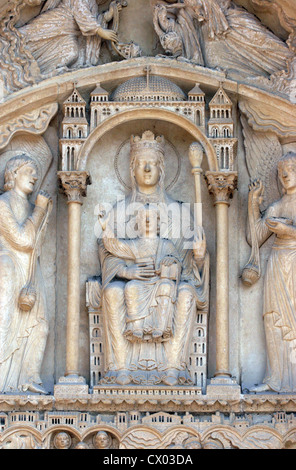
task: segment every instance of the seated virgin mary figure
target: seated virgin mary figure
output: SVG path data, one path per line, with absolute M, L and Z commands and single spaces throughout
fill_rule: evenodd
M 163 384 L 168 385 L 193 384 L 187 368 L 192 321 L 198 312 L 206 313 L 208 308 L 208 287 L 209 261 L 203 229 L 199 227 L 189 250 L 185 242 L 189 240 L 189 234 L 182 230 L 179 237 L 175 237 L 172 217 L 170 211 L 172 204 L 181 205 L 166 194 L 164 187 L 164 139 L 147 130 L 141 137 L 131 137 L 131 175 L 133 188 L 122 203 L 117 203 L 113 208 L 111 216 L 120 226 L 115 224 L 114 237 L 103 236 L 99 241 L 99 252 L 102 270 L 102 305 L 106 336 L 106 361 L 107 371 L 102 383 L 133 384 Z M 139 237 L 121 239 L 117 234 L 118 230 L 131 228 L 134 210 L 148 205 L 152 205 L 159 212 L 160 230 L 150 228 L 151 238 L 147 237 L 147 213 L 142 219 L 143 225 L 139 231 Z M 180 219 L 177 223 L 182 224 Z

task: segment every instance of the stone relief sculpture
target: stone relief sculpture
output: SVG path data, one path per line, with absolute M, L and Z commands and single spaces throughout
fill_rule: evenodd
M 37 442 L 37 441 L 31 433 L 24 431 L 20 431 L 15 433 L 7 439 L 5 441 L 0 447 L 0 449 L 17 449 L 15 450 L 24 449 L 42 449 L 42 447 L 41 443 Z
M 179 219 L 177 223 L 182 230 L 181 236 L 174 235 L 172 218 L 169 214 L 169 205 L 175 205 L 181 211 L 181 205 L 168 196 L 164 188 L 164 137 L 157 137 L 150 131 L 145 131 L 141 137 L 131 137 L 131 168 L 132 190 L 122 203 L 117 203 L 110 214 L 115 222 L 115 233 L 117 238 L 112 238 L 106 219 L 102 223 L 105 233 L 99 241 L 99 251 L 102 269 L 102 306 L 104 317 L 106 336 L 106 360 L 107 372 L 101 383 L 136 384 L 160 384 L 171 385 L 192 383 L 187 367 L 188 353 L 188 344 L 191 332 L 190 327 L 197 311 L 207 313 L 208 305 L 209 257 L 206 251 L 206 243 L 203 229 L 199 227 L 195 235 L 195 240 L 189 239 L 188 226 L 183 226 Z M 130 216 L 135 207 L 144 209 L 136 221 Z M 141 228 L 136 235 L 128 235 L 128 230 L 134 226 L 137 221 Z M 119 236 L 117 230 L 121 227 L 127 230 L 126 240 Z M 152 205 L 154 212 L 146 211 L 146 205 Z M 160 220 L 160 229 L 156 228 L 158 216 Z M 190 241 L 190 249 L 183 244 Z
M 116 439 L 113 439 L 111 435 L 105 431 L 99 431 L 93 438 L 93 440 L 94 448 L 99 449 L 111 449 L 118 448 L 118 443 Z
M 97 0 L 48 0 L 43 7 L 42 13 L 18 30 L 25 37 L 25 45 L 29 49 L 39 65 L 42 74 L 53 74 L 65 72 L 71 66 L 75 67 L 97 65 L 99 58 L 102 39 L 116 42 L 118 41 L 116 32 L 108 28 L 108 24 L 113 18 L 115 11 L 120 11 L 122 7 L 120 3 L 113 1 L 106 12 L 99 14 Z
M 254 181 L 250 186 L 249 199 L 249 241 L 252 245 L 256 244 L 258 249 L 271 235 L 275 235 L 271 253 L 267 265 L 264 283 L 263 314 L 267 353 L 267 364 L 265 376 L 263 383 L 252 388 L 253 392 L 273 391 L 278 392 L 288 392 L 292 393 L 296 391 L 296 308 L 295 304 L 296 298 L 294 276 L 295 262 L 295 222 L 296 166 L 296 154 L 290 151 L 278 162 L 278 174 L 285 194 L 276 202 L 270 205 L 261 217 L 260 210 L 260 204 L 262 203 L 264 186 L 261 180 Z M 258 275 L 254 278 L 250 284 L 257 280 Z M 251 268 L 249 263 L 247 269 Z
M 35 60 L 30 51 L 25 48 L 22 36 L 15 25 L 19 20 L 22 7 L 27 5 L 40 5 L 41 0 L 29 0 L 25 1 L 13 0 L 9 2 L 5 2 L 5 7 L 2 5 L 0 16 L 0 72 L 6 93 L 12 93 L 21 88 L 32 85 L 36 82 L 37 78 L 40 74 L 39 68 Z
M 162 46 L 167 54 L 180 59 L 186 59 L 199 65 L 204 65 L 204 62 L 198 36 L 193 19 L 188 13 L 185 8 L 177 9 L 162 3 L 158 3 L 154 6 L 153 21 L 155 30 L 159 37 Z
M 40 372 L 47 339 L 48 327 L 44 289 L 41 272 L 38 259 L 52 205 L 50 196 L 44 191 L 39 192 L 34 206 L 28 199 L 38 178 L 36 165 L 33 159 L 24 154 L 12 158 L 7 162 L 5 170 L 5 192 L 0 197 L 0 307 L 1 311 L 0 328 L 0 389 L 2 393 L 19 392 L 47 393 L 43 387 Z
M 176 287 L 180 277 L 181 266 L 178 253 L 172 241 L 159 237 L 159 215 L 155 209 L 139 209 L 136 221 L 138 226 L 139 238 L 128 240 L 122 240 L 116 239 L 114 233 L 108 225 L 102 224 L 104 229 L 103 240 L 104 246 L 108 252 L 119 258 L 132 261 L 139 266 L 146 264 L 153 274 L 153 289 L 148 299 L 148 305 L 141 305 L 141 299 L 147 295 L 147 279 L 132 280 L 127 282 L 125 289 L 125 300 L 127 308 L 127 325 L 124 335 L 131 341 L 140 341 L 145 337 L 146 341 L 167 341 L 172 335 L 172 326 L 174 306 L 176 299 Z
M 181 15 L 189 30 L 189 24 L 194 25 L 196 32 L 193 37 L 200 37 L 200 46 L 203 56 L 203 60 L 199 60 L 198 64 L 213 68 L 218 68 L 230 72 L 235 72 L 247 77 L 267 76 L 287 68 L 287 63 L 294 55 L 292 50 L 269 30 L 253 15 L 230 0 L 219 1 L 215 0 L 186 0 L 173 3 L 168 1 L 166 7 L 168 11 L 174 11 L 175 20 L 165 20 L 179 22 Z M 156 6 L 157 11 L 164 11 L 163 7 Z
M 71 436 L 66 432 L 58 432 L 54 437 L 53 442 L 54 448 L 63 450 L 68 449 L 71 447 L 72 441 Z

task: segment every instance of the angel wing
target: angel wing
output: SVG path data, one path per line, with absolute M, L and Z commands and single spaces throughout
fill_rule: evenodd
M 277 173 L 277 164 L 283 153 L 282 147 L 277 136 L 271 132 L 265 132 L 263 133 L 254 131 L 248 123 L 247 118 L 241 113 L 241 124 L 242 122 L 247 167 L 251 181 L 258 179 L 261 180 L 265 188 L 263 197 L 262 208 L 264 210 L 272 203 L 279 199 L 281 195 Z

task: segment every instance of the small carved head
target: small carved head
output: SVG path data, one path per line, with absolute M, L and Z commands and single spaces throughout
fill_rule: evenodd
M 296 189 L 296 152 L 288 152 L 279 160 L 278 165 L 278 175 L 283 188 L 284 193 L 288 193 L 295 189 Z
M 171 32 L 166 33 L 160 37 L 161 44 L 166 53 L 167 54 L 171 54 L 175 56 L 178 56 L 182 54 L 182 40 L 179 35 L 175 32 L 171 31 Z
M 95 448 L 100 449 L 107 449 L 111 448 L 112 444 L 112 439 L 110 435 L 107 432 L 103 431 L 99 431 L 94 437 L 94 444 Z
M 81 441 L 77 443 L 75 447 L 75 449 L 87 449 L 89 448 L 87 444 L 84 442 Z
M 71 439 L 70 435 L 66 432 L 60 432 L 54 436 L 54 447 L 57 449 L 69 449 L 71 445 Z
M 20 184 L 23 190 L 27 195 L 33 192 L 34 185 L 37 180 L 37 166 L 32 158 L 25 154 L 20 154 L 10 159 L 7 163 L 5 168 L 4 183 L 4 190 L 8 191 L 15 188 L 16 184 Z

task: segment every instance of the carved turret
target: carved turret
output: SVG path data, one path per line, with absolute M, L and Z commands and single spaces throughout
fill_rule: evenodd
M 234 136 L 233 104 L 229 97 L 225 91 L 221 83 L 220 87 L 212 99 L 209 104 L 210 114 L 210 118 L 208 124 L 208 134 L 216 151 L 219 166 L 221 170 L 233 170 L 236 150 L 237 140 Z
M 62 161 L 62 171 L 71 171 L 75 170 L 79 151 L 82 145 L 88 136 L 89 132 L 88 123 L 86 117 L 86 103 L 75 87 L 72 93 L 63 105 L 63 111 L 64 117 L 62 123 L 62 137 L 60 140 L 60 146 Z

